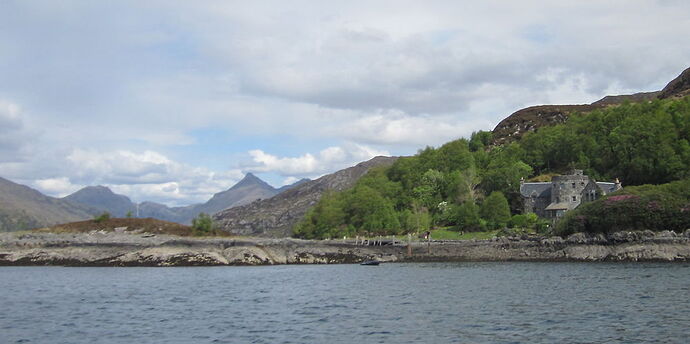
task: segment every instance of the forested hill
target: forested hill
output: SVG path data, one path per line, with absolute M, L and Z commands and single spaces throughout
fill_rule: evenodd
M 392 234 L 425 230 L 435 225 L 465 230 L 478 230 L 503 227 L 519 209 L 520 201 L 518 193 L 520 178 L 548 179 L 549 174 L 561 173 L 570 168 L 577 168 L 599 181 L 620 178 L 624 185 L 657 184 L 690 177 L 690 97 L 673 98 L 601 108 L 584 114 L 572 115 L 567 122 L 528 133 L 519 141 L 499 146 L 490 146 L 492 133 L 481 131 L 473 134 L 470 140 L 462 139 L 450 142 L 438 148 L 427 147 L 414 156 L 398 159 L 391 167 L 372 170 L 350 190 L 325 196 L 295 228 L 294 235 L 305 238 L 339 237 L 360 234 Z

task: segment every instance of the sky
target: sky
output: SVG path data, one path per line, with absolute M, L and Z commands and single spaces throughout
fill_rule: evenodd
M 60 198 L 87 185 L 104 185 L 137 201 L 154 201 L 174 206 L 202 202 L 239 181 L 249 171 L 277 187 L 305 178 L 316 178 L 379 155 L 412 155 L 425 146 L 437 146 L 480 130 L 490 130 L 512 112 L 531 105 L 589 103 L 607 95 L 659 90 L 690 65 L 690 2 L 686 1 L 315 1 L 67 1 L 0 0 L 0 176 Z

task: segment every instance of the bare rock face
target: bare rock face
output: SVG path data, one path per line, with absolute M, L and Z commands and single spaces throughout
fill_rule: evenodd
M 292 233 L 292 227 L 305 215 L 307 211 L 318 202 L 324 192 L 331 190 L 340 191 L 353 187 L 357 180 L 367 173 L 373 167 L 391 165 L 397 158 L 380 156 L 346 169 L 322 177 L 316 180 L 303 183 L 295 187 L 268 199 L 259 200 L 249 204 L 224 210 L 214 215 L 214 221 L 221 229 L 236 235 L 274 237 L 289 237 Z

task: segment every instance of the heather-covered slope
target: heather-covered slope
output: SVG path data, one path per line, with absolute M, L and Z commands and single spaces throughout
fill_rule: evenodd
M 681 97 L 690 94 L 690 67 L 670 82 L 660 91 L 635 93 L 631 95 L 625 95 L 607 96 L 590 104 L 570 105 L 545 105 L 533 106 L 519 110 L 502 120 L 493 130 L 493 143 L 499 145 L 518 140 L 525 134 L 542 127 L 560 124 L 565 122 L 572 113 L 586 113 L 609 106 L 619 105 L 628 102 L 633 103 L 675 97 Z

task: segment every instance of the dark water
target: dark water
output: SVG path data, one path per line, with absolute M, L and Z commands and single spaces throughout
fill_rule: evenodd
M 384 264 L 375 268 L 356 265 L 180 268 L 104 268 L 0 267 L 0 343 L 600 343 L 623 342 L 690 343 L 690 264 L 474 263 L 430 263 L 426 264 Z

